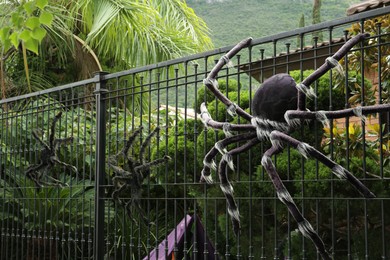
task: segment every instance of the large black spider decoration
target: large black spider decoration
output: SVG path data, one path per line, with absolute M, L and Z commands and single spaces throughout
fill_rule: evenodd
M 220 182 L 220 187 L 226 198 L 227 202 L 228 212 L 231 217 L 234 232 L 238 235 L 240 227 L 239 211 L 233 195 L 233 188 L 227 176 L 227 167 L 234 169 L 232 157 L 247 150 L 265 140 L 271 141 L 271 147 L 263 153 L 261 163 L 270 177 L 275 188 L 279 200 L 286 205 L 291 214 L 297 222 L 299 231 L 313 242 L 323 259 L 330 259 L 322 240 L 302 214 L 284 185 L 273 164 L 271 157 L 283 151 L 283 144 L 286 143 L 297 150 L 305 157 L 313 157 L 331 169 L 334 174 L 339 178 L 347 181 L 353 186 L 366 198 L 376 197 L 365 185 L 344 168 L 330 159 L 313 147 L 290 136 L 290 132 L 305 120 L 318 120 L 326 126 L 330 119 L 342 118 L 355 115 L 363 118 L 368 114 L 390 111 L 390 104 L 384 104 L 352 108 L 334 111 L 307 111 L 305 107 L 305 97 L 315 98 L 315 93 L 309 86 L 329 70 L 339 65 L 339 61 L 353 46 L 367 38 L 370 34 L 360 34 L 348 40 L 333 56 L 326 59 L 325 63 L 308 77 L 298 84 L 287 74 L 277 74 L 264 81 L 261 87 L 255 92 L 251 106 L 252 115 L 246 112 L 221 93 L 217 87 L 217 74 L 225 64 L 229 63 L 230 59 L 242 49 L 250 44 L 251 38 L 242 41 L 221 58 L 210 72 L 204 83 L 208 88 L 219 100 L 225 104 L 229 113 L 233 116 L 237 114 L 251 123 L 245 124 L 232 124 L 224 122 L 218 122 L 212 119 L 205 104 L 201 104 L 201 118 L 205 126 L 224 131 L 226 137 L 215 144 L 204 157 L 204 164 L 201 174 L 201 181 L 212 183 L 211 168 L 217 171 Z M 229 151 L 227 149 L 228 145 L 245 141 L 245 143 Z M 220 152 L 222 156 L 217 169 L 214 159 Z M 237 131 L 242 132 L 232 136 L 230 131 Z
M 150 162 L 144 162 L 144 155 L 152 138 L 161 129 L 157 126 L 146 138 L 141 144 L 138 156 L 134 157 L 129 155 L 129 151 L 133 144 L 136 138 L 140 136 L 143 128 L 142 125 L 130 135 L 123 148 L 115 155 L 109 158 L 108 163 L 109 167 L 111 167 L 114 173 L 114 177 L 112 179 L 114 191 L 112 192 L 111 196 L 113 200 L 118 202 L 127 210 L 129 217 L 132 217 L 131 209 L 134 205 L 138 209 L 140 216 L 144 219 L 145 223 L 148 223 L 146 216 L 140 204 L 140 200 L 142 191 L 141 187 L 145 178 L 150 174 L 150 169 L 155 166 L 157 166 L 171 159 L 170 157 L 166 155 L 162 158 L 156 159 Z M 123 167 L 118 166 L 118 160 L 120 156 L 124 156 L 125 163 Z M 125 195 L 126 193 L 131 195 L 129 199 L 119 198 L 121 194 Z
M 73 141 L 73 137 L 63 138 L 55 138 L 55 128 L 57 121 L 61 118 L 62 112 L 57 113 L 52 122 L 49 137 L 48 143 L 44 141 L 40 138 L 37 130 L 33 130 L 32 133 L 33 137 L 40 143 L 43 148 L 40 154 L 40 162 L 29 166 L 25 173 L 27 177 L 34 181 L 38 189 L 46 185 L 50 185 L 65 186 L 68 185 L 51 176 L 47 174 L 48 170 L 56 164 L 58 164 L 67 168 L 76 173 L 77 173 L 77 168 L 74 166 L 66 163 L 59 160 L 57 153 L 59 146 L 63 144 L 68 144 Z M 42 181 L 43 177 L 45 177 L 52 182 Z

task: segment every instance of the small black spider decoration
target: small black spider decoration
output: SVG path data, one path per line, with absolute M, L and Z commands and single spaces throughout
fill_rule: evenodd
M 40 138 L 37 130 L 33 130 L 32 133 L 33 137 L 40 143 L 43 148 L 40 154 L 40 161 L 38 164 L 30 165 L 25 173 L 27 177 L 34 181 L 38 189 L 45 185 L 49 185 L 66 186 L 66 184 L 47 174 L 48 170 L 56 164 L 63 166 L 67 168 L 76 173 L 78 172 L 76 167 L 66 163 L 59 160 L 57 153 L 59 146 L 63 144 L 68 144 L 73 141 L 73 137 L 63 138 L 55 138 L 55 128 L 57 121 L 61 118 L 62 112 L 59 112 L 54 118 L 51 126 L 48 143 L 44 141 Z M 52 182 L 48 182 L 43 180 L 44 176 L 45 177 Z
M 150 169 L 155 166 L 162 164 L 170 159 L 170 157 L 166 155 L 162 158 L 156 159 L 150 162 L 144 161 L 144 155 L 152 138 L 161 129 L 157 126 L 146 138 L 142 143 L 140 147 L 139 153 L 135 158 L 128 154 L 131 147 L 132 148 L 135 139 L 141 135 L 143 127 L 141 126 L 131 134 L 121 151 L 108 159 L 108 164 L 112 169 L 114 173 L 114 177 L 112 179 L 114 191 L 113 191 L 111 196 L 113 200 L 118 202 L 127 210 L 129 217 L 132 218 L 131 209 L 134 206 L 139 210 L 140 216 L 144 219 L 145 223 L 148 223 L 145 213 L 140 204 L 140 200 L 142 191 L 141 187 L 145 178 L 150 174 Z M 120 156 L 124 156 L 125 163 L 123 167 L 118 166 L 118 159 Z M 129 199 L 121 198 L 118 196 L 127 194 L 126 193 L 131 195 Z
M 232 124 L 213 120 L 205 104 L 201 104 L 201 118 L 206 127 L 223 130 L 226 137 L 215 144 L 205 156 L 200 180 L 212 184 L 211 169 L 215 169 L 219 177 L 221 189 L 225 196 L 227 201 L 228 212 L 231 217 L 234 231 L 238 235 L 240 228 L 240 215 L 233 194 L 233 188 L 226 173 L 227 167 L 234 169 L 232 156 L 242 153 L 263 141 L 270 140 L 272 145 L 269 149 L 264 152 L 261 163 L 270 177 L 275 188 L 279 200 L 286 205 L 289 211 L 296 221 L 300 232 L 306 237 L 312 240 L 323 259 L 330 259 L 329 255 L 322 240 L 302 214 L 284 185 L 272 161 L 271 157 L 283 151 L 283 144 L 287 144 L 296 149 L 305 157 L 312 157 L 331 169 L 334 174 L 339 178 L 347 181 L 354 187 L 366 198 L 374 198 L 375 196 L 365 185 L 344 168 L 308 144 L 293 138 L 288 134 L 306 120 L 318 120 L 326 126 L 329 120 L 351 116 L 358 116 L 364 120 L 365 115 L 390 111 L 390 104 L 384 104 L 346 109 L 334 111 L 307 111 L 305 105 L 305 97 L 311 98 L 315 97 L 315 93 L 309 86 L 332 68 L 340 66 L 338 62 L 353 46 L 367 38 L 370 34 L 359 34 L 348 41 L 332 56 L 326 59 L 325 63 L 298 85 L 288 74 L 277 74 L 264 81 L 262 85 L 255 93 L 251 104 L 252 116 L 231 101 L 218 90 L 216 76 L 224 65 L 229 63 L 230 59 L 242 49 L 250 44 L 251 38 L 244 40 L 238 44 L 219 60 L 203 82 L 208 88 L 219 100 L 225 104 L 230 115 L 238 115 L 251 123 L 245 124 Z M 245 141 L 245 143 L 228 151 L 227 146 L 231 144 Z M 217 168 L 213 159 L 221 152 L 222 157 Z M 242 132 L 234 135 L 229 131 Z

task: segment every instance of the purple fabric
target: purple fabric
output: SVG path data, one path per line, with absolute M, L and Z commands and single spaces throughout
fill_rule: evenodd
M 182 248 L 184 244 L 184 235 L 187 231 L 187 237 L 193 237 L 191 230 L 193 223 L 196 218 L 196 237 L 198 248 L 198 258 L 203 260 L 204 245 L 207 240 L 208 259 L 212 260 L 219 259 L 217 255 L 215 255 L 215 250 L 213 246 L 205 234 L 205 231 L 202 224 L 199 219 L 199 217 L 195 215 L 193 216 L 188 215 L 182 219 L 180 223 L 171 232 L 166 239 L 159 244 L 158 248 L 149 253 L 143 260 L 159 260 L 172 259 L 172 254 L 175 248 L 175 242 L 178 249 Z M 167 247 L 167 255 L 165 255 L 165 251 Z M 175 258 L 179 257 L 175 255 Z M 158 259 L 157 256 L 157 251 L 158 253 Z M 166 242 L 168 244 L 166 247 Z

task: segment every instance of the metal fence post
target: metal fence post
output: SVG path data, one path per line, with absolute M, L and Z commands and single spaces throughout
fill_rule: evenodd
M 104 260 L 104 224 L 105 204 L 103 199 L 104 197 L 105 171 L 105 157 L 106 135 L 106 120 L 105 116 L 106 112 L 106 102 L 104 98 L 105 94 L 109 91 L 105 88 L 106 82 L 102 77 L 108 73 L 104 72 L 97 72 L 94 76 L 97 80 L 97 81 L 94 93 L 96 97 L 96 145 L 95 164 L 96 168 L 95 183 L 95 218 L 94 251 L 94 260 Z

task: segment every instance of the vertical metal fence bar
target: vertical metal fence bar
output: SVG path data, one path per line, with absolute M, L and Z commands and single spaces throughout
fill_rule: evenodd
M 382 90 L 383 92 L 382 85 L 382 63 L 381 38 L 381 23 L 377 23 L 376 25 L 377 33 L 377 46 L 376 44 L 378 59 L 378 104 L 382 104 Z M 383 165 L 384 160 L 383 155 L 383 149 L 380 149 L 379 154 L 379 159 L 380 165 Z M 383 147 L 383 131 L 381 130 L 379 134 L 379 147 Z M 378 117 L 379 125 L 380 126 L 384 125 L 383 124 L 383 117 L 379 115 Z M 380 170 L 380 176 L 383 180 L 384 174 L 383 167 L 381 167 Z
M 207 231 L 209 223 L 209 221 L 207 221 L 208 209 L 208 199 L 207 184 L 203 183 L 203 203 L 204 203 L 203 214 L 205 218 L 205 222 L 204 224 Z M 203 63 L 204 69 L 204 78 L 207 78 L 208 68 L 208 57 L 204 57 Z M 204 249 L 202 253 L 203 254 L 203 258 L 204 260 L 208 260 L 208 254 L 207 245 L 208 244 L 204 243 Z M 203 139 L 204 143 L 207 143 L 207 136 L 208 130 L 209 129 L 205 128 L 203 136 Z M 207 147 L 205 145 L 204 147 L 202 157 L 206 155 L 207 151 Z M 205 90 L 204 94 L 203 98 L 207 105 L 207 94 Z M 206 242 L 206 234 L 204 234 L 204 238 Z
M 361 42 L 359 47 L 361 48 L 360 64 L 361 64 L 360 68 L 361 78 L 361 106 L 365 106 L 365 84 L 364 82 L 365 78 L 364 73 L 365 75 L 365 68 L 364 64 L 365 50 L 364 51 L 365 46 L 364 42 Z M 365 231 L 365 259 L 369 259 L 369 253 L 368 228 L 367 209 L 368 203 L 366 199 L 363 201 L 364 205 L 364 213 L 365 223 L 364 227 Z M 362 166 L 364 174 L 364 179 L 367 179 L 366 164 L 366 138 L 365 134 L 362 135 L 363 151 Z M 361 29 L 361 33 L 364 33 L 365 31 L 364 27 L 365 23 L 365 19 L 361 19 L 360 23 Z M 361 122 L 362 132 L 365 133 L 365 129 L 366 129 L 364 120 L 361 120 Z
M 287 233 L 288 231 L 287 238 L 287 254 L 286 258 L 289 259 L 291 259 L 291 216 L 286 208 L 287 216 Z M 288 73 L 289 72 L 289 68 L 290 52 L 291 43 L 286 43 L 286 73 Z M 289 144 L 288 144 L 286 150 L 287 148 L 287 160 L 290 161 L 291 153 L 291 148 Z M 291 172 L 291 168 L 289 163 L 287 169 L 287 180 L 290 181 Z
M 382 259 L 387 259 L 387 254 L 386 252 L 387 248 L 386 243 L 385 226 L 385 212 L 384 214 L 385 208 L 384 203 L 384 199 L 382 199 L 380 200 L 381 204 L 381 229 L 382 247 Z
M 106 136 L 106 120 L 105 116 L 106 112 L 106 104 L 105 95 L 108 91 L 106 88 L 106 83 L 102 77 L 108 73 L 102 72 L 97 72 L 94 77 L 95 77 L 97 81 L 94 92 L 96 100 L 96 154 L 95 161 L 96 159 L 95 172 L 95 213 L 94 211 L 95 219 L 94 242 L 94 260 L 104 260 L 104 238 L 105 240 L 104 231 L 105 203 L 104 198 L 105 172 L 105 158 Z
M 330 182 L 331 185 L 330 192 L 331 216 L 331 244 L 332 252 L 329 253 L 334 257 L 335 257 L 335 246 L 334 217 L 334 202 L 335 204 L 334 197 L 334 178 L 332 174 Z M 328 110 L 332 111 L 332 96 L 331 92 L 332 84 L 332 70 L 330 70 L 329 75 L 330 80 L 329 87 L 329 105 Z M 329 40 L 328 55 L 329 57 L 332 53 L 332 47 L 333 31 L 333 27 L 329 27 L 328 29 L 329 35 Z M 333 135 L 333 131 L 330 131 L 330 137 L 331 141 L 330 146 L 330 150 L 329 152 L 331 160 L 335 159 L 334 158 L 334 152 Z M 333 128 L 334 120 L 330 120 L 329 128 L 333 130 Z
M 189 149 L 187 142 L 187 106 L 186 108 L 188 97 L 188 80 L 189 76 L 188 67 L 188 62 L 187 60 L 184 64 L 184 80 L 183 84 L 184 90 L 184 102 L 185 106 L 184 111 L 184 130 L 183 134 L 184 138 L 184 142 L 183 163 L 184 163 L 183 168 L 183 197 L 184 213 L 183 211 L 184 223 L 187 228 L 187 207 L 187 183 L 187 149 Z M 184 235 L 184 249 L 183 247 L 184 259 L 187 260 L 188 258 L 188 253 L 189 249 L 188 246 L 187 237 L 190 235 L 186 228 Z
M 193 90 L 194 100 L 194 104 L 198 104 L 197 100 L 198 86 L 198 64 L 194 62 L 193 66 L 194 76 L 194 86 Z M 193 171 L 194 171 L 193 178 L 193 183 L 197 182 L 197 161 L 196 161 L 198 157 L 197 152 L 197 142 L 194 142 L 194 155 L 193 162 L 194 166 Z M 200 250 L 199 251 L 198 247 L 202 246 L 198 244 L 197 240 L 198 238 L 196 232 L 194 232 L 193 241 L 194 241 L 193 248 L 193 259 L 197 259 L 201 256 L 199 252 Z M 198 117 L 197 112 L 195 107 L 194 130 L 193 136 L 194 140 L 197 140 L 199 135 L 197 128 L 197 121 Z M 194 208 L 195 224 L 195 231 L 197 227 L 197 223 L 196 221 L 198 213 L 197 205 L 197 201 L 195 198 L 193 208 Z
M 253 214 L 249 214 L 248 221 L 249 221 L 249 225 L 248 236 L 249 234 L 248 257 L 250 259 L 254 259 L 254 243 L 252 226 L 253 224 Z M 248 191 L 249 199 L 249 211 L 253 213 L 253 188 L 254 174 L 252 168 L 252 163 L 249 163 L 248 168 L 249 166 L 249 193 Z M 252 71 L 251 65 L 252 63 L 253 48 L 252 47 L 248 47 L 248 65 L 249 71 Z M 249 76 L 249 104 L 251 104 L 252 98 L 252 77 Z M 252 162 L 252 153 L 251 149 L 248 153 L 248 158 L 249 162 Z M 239 69 L 240 61 L 240 56 L 237 57 L 238 61 L 238 67 Z M 251 114 L 251 110 L 253 108 L 249 105 L 250 112 Z M 240 84 L 240 79 L 239 81 L 239 86 Z
M 169 95 L 170 67 L 165 65 L 164 69 L 166 74 L 165 80 L 166 82 L 165 86 L 166 90 L 165 95 L 165 106 L 167 110 L 165 114 L 165 122 L 168 122 L 169 117 L 168 113 L 169 99 Z M 163 254 L 168 255 L 168 237 L 167 239 L 168 233 L 168 214 L 165 214 L 164 220 L 165 234 L 164 233 L 165 247 L 164 252 L 160 252 Z M 165 167 L 164 180 L 164 194 L 165 198 L 168 198 L 168 191 L 170 187 L 168 185 L 168 176 L 169 168 L 168 170 L 168 165 L 167 163 Z M 164 153 L 168 155 L 168 145 L 170 129 L 168 127 L 165 132 L 165 149 Z M 165 212 L 168 212 L 170 197 L 169 199 L 165 199 Z
M 113 103 L 117 104 L 116 100 L 117 94 L 114 90 L 112 84 L 113 83 L 106 83 L 105 87 L 108 91 L 106 96 L 107 96 L 108 105 L 107 109 L 109 113 L 108 112 L 107 124 L 108 132 L 108 136 L 115 134 L 111 132 L 112 126 L 112 119 L 111 114 L 113 106 L 114 107 Z M 110 248 L 111 244 L 110 234 L 111 230 L 111 225 L 107 225 L 107 229 L 105 231 L 105 237 L 106 235 L 105 242 L 106 252 L 107 256 L 105 256 L 109 259 L 112 257 Z M 107 219 L 111 219 L 112 213 L 112 208 L 108 206 L 107 211 Z M 107 141 L 108 151 L 110 151 L 112 146 L 112 142 L 109 137 L 108 143 Z M 115 248 L 115 234 L 114 237 L 114 243 L 113 247 Z M 113 183 L 111 183 L 104 183 L 109 185 Z M 116 136 L 116 140 L 118 140 L 118 136 Z M 118 116 L 118 113 L 116 113 L 116 116 Z M 117 126 L 116 129 L 118 129 Z
M 300 186 L 301 184 L 300 190 L 302 199 L 301 202 L 301 207 L 302 215 L 305 216 L 305 164 L 304 159 L 305 158 L 301 157 L 301 170 L 300 168 L 301 175 Z M 300 81 L 303 81 L 303 63 L 304 43 L 304 39 L 305 35 L 306 34 L 302 33 L 299 35 L 300 39 L 300 52 L 299 57 L 300 77 Z M 306 239 L 303 235 L 302 238 L 302 259 L 306 259 Z M 302 107 L 298 107 L 298 109 L 303 110 L 301 109 L 306 108 L 306 98 L 301 92 L 298 97 L 298 100 L 301 99 L 302 97 Z M 304 134 L 304 129 L 302 125 L 300 128 L 300 138 L 303 138 Z M 300 102 L 298 101 L 298 105 Z

